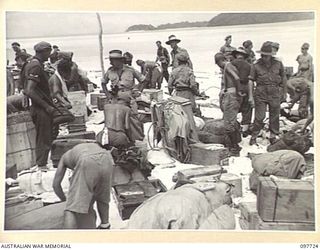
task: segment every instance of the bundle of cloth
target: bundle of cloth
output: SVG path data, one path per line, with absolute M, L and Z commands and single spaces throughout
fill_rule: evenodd
M 231 196 L 231 188 L 227 183 L 221 182 L 200 182 L 192 184 L 186 184 L 175 189 L 170 190 L 164 193 L 160 193 L 147 200 L 136 209 L 131 216 L 128 223 L 128 229 L 171 229 L 175 230 L 180 229 L 222 229 L 226 230 L 235 228 L 235 217 L 232 209 L 229 205 L 232 203 Z

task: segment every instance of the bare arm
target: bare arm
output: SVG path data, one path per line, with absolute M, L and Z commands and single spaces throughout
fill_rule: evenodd
M 66 154 L 64 154 L 60 160 L 57 170 L 54 177 L 53 184 L 53 189 L 55 193 L 60 199 L 61 201 L 65 201 L 66 199 L 66 197 L 61 186 L 61 183 L 64 177 L 66 170 L 67 167 L 65 163 Z

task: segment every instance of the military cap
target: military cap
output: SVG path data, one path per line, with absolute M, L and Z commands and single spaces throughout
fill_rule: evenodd
M 225 37 L 225 40 L 227 40 L 233 37 L 230 35 L 229 35 Z
M 302 45 L 302 49 L 303 48 L 309 49 L 310 46 L 309 43 L 305 43 Z
M 247 48 L 251 45 L 253 45 L 252 41 L 251 40 L 247 40 L 243 42 L 243 47 L 246 48 Z
M 52 48 L 50 43 L 43 41 L 41 42 L 40 42 L 35 45 L 34 46 L 34 50 L 37 52 L 39 52 L 49 49 L 51 50 Z
M 10 45 L 13 46 L 19 46 L 20 48 L 20 44 L 18 42 L 14 42 Z

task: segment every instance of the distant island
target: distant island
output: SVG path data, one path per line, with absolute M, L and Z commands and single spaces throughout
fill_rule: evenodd
M 214 17 L 210 21 L 196 22 L 187 22 L 171 23 L 163 24 L 156 26 L 143 24 L 133 25 L 128 28 L 125 32 L 138 31 L 146 31 L 157 30 L 170 29 L 181 28 L 204 27 L 225 26 L 238 25 L 251 24 L 272 23 L 293 21 L 314 19 L 314 12 L 291 12 L 271 13 L 266 12 L 264 13 L 222 13 Z

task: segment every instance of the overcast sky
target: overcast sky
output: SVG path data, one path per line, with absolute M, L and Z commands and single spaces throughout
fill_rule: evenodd
M 98 25 L 96 15 L 94 12 L 86 13 L 77 12 L 6 12 L 6 18 L 7 38 L 41 37 L 66 35 L 85 34 L 92 34 L 98 32 Z M 199 13 L 178 13 L 141 12 L 137 13 L 100 13 L 102 18 L 104 33 L 120 33 L 125 31 L 129 26 L 137 24 L 151 24 L 155 26 L 162 24 L 187 21 L 191 22 L 200 21 L 208 21 L 216 15 L 219 14 L 214 12 L 208 13 L 201 12 Z

